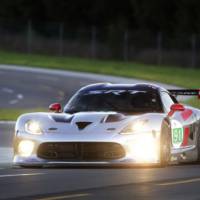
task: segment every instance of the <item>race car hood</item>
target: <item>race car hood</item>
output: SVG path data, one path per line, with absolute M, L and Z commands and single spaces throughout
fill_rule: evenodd
M 120 113 L 112 112 L 78 112 L 80 113 L 71 114 L 59 113 L 61 114 L 51 113 L 32 113 L 23 115 L 18 118 L 16 125 L 16 131 L 26 132 L 25 128 L 25 124 L 29 121 L 35 121 L 39 122 L 42 130 L 44 134 L 43 137 L 47 135 L 47 138 L 52 138 L 56 136 L 56 138 L 61 138 L 66 137 L 72 140 L 88 140 L 89 137 L 92 140 L 111 139 L 114 137 L 119 136 L 122 131 L 133 123 L 135 123 L 139 120 L 146 121 L 145 130 L 148 131 L 154 130 L 159 131 L 160 129 L 162 120 L 164 116 L 161 114 L 155 114 L 155 113 L 139 115 L 125 115 Z M 144 131 L 143 129 L 139 131 Z

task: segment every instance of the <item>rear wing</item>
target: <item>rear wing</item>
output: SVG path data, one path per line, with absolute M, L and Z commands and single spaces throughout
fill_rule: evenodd
M 197 96 L 199 100 L 200 98 L 200 89 L 168 89 L 168 90 L 172 95 L 177 96 L 181 95 L 182 96 Z

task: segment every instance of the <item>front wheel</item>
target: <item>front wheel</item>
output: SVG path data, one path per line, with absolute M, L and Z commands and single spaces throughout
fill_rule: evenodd
M 198 131 L 197 142 L 197 155 L 198 155 L 197 159 L 197 163 L 200 163 L 200 127 Z
M 170 130 L 169 127 L 168 123 L 165 120 L 162 125 L 160 139 L 160 167 L 165 167 L 169 164 L 171 156 L 171 135 L 169 131 Z

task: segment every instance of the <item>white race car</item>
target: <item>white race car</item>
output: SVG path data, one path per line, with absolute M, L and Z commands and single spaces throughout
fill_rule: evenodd
M 156 85 L 144 84 L 119 84 L 102 83 L 91 85 L 84 87 L 77 92 L 66 105 L 62 111 L 61 105 L 57 103 L 50 105 L 51 112 L 47 113 L 29 113 L 20 116 L 16 122 L 14 144 L 14 164 L 25 167 L 35 166 L 64 165 L 126 165 L 130 166 L 138 164 L 141 165 L 154 165 L 165 166 L 169 163 L 171 155 L 177 155 L 178 161 L 195 161 L 199 160 L 199 132 L 200 114 L 199 110 L 179 104 L 174 95 L 178 94 L 185 95 L 199 95 L 199 90 L 173 90 L 169 91 Z

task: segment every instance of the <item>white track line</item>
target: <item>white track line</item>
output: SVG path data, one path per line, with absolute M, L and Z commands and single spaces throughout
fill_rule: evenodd
M 17 94 L 17 98 L 21 100 L 22 99 L 25 97 L 21 94 Z
M 17 103 L 25 97 L 21 94 L 17 94 L 16 97 L 17 98 L 10 101 L 9 100 L 9 104 L 11 104 L 12 105 Z
M 6 93 L 12 94 L 14 91 L 12 89 L 8 88 L 2 88 L 2 91 Z
M 182 180 L 169 182 L 161 183 L 160 183 L 156 185 L 165 186 L 169 186 L 174 185 L 185 184 L 189 183 L 200 182 L 200 178 L 194 178 L 192 179 Z
M 68 195 L 59 196 L 49 197 L 37 199 L 35 200 L 54 200 L 69 199 L 75 198 L 86 197 L 91 196 L 91 194 L 87 193 L 82 193 L 78 194 L 74 194 Z
M 44 175 L 44 173 L 30 173 L 28 174 L 8 174 L 0 175 L 0 178 L 15 177 L 26 176 L 31 176 Z

